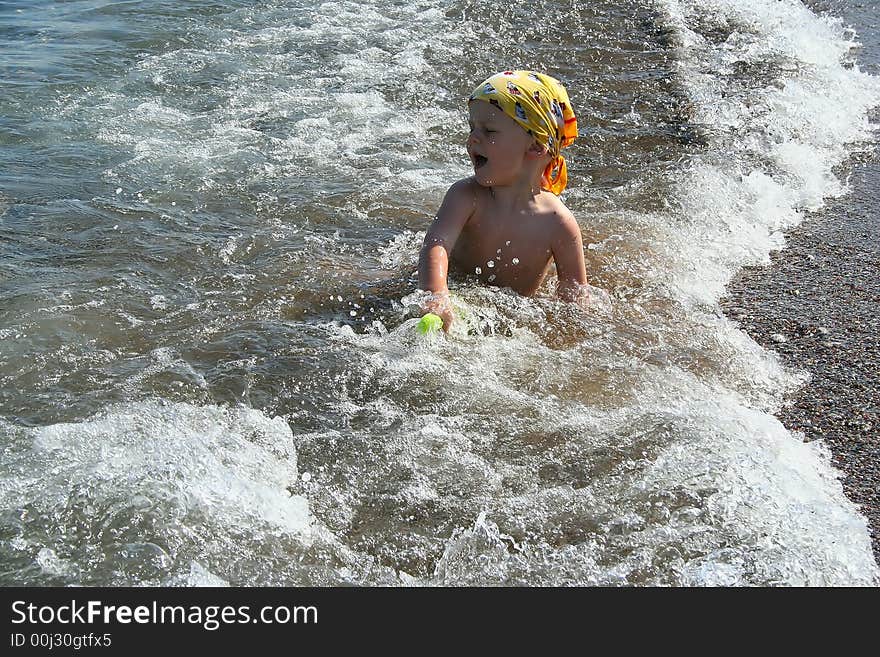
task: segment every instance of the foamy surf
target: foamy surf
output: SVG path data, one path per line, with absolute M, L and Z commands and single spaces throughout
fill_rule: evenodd
M 185 9 L 190 20 L 167 20 L 161 9 L 137 19 L 152 40 L 119 43 L 96 63 L 74 57 L 87 88 L 60 81 L 0 100 L 18 139 L 0 154 L 16 178 L 2 190 L 2 226 L 17 246 L 3 270 L 0 376 L 3 408 L 4 581 L 17 584 L 772 585 L 876 585 L 880 579 L 863 518 L 845 497 L 824 448 L 788 432 L 772 415 L 805 376 L 785 369 L 720 313 L 717 301 L 733 274 L 783 245 L 782 232 L 846 188 L 837 171 L 872 135 L 867 110 L 880 103 L 877 82 L 849 60 L 853 34 L 795 2 L 665 2 L 564 3 L 560 10 L 584 20 L 534 33 L 537 9 L 494 5 L 480 15 L 432 0 L 410 6 L 367 0 Z M 453 288 L 473 322 L 453 339 L 424 340 L 414 332 L 413 273 L 421 237 L 447 184 L 466 174 L 463 98 L 476 81 L 505 66 L 549 66 L 561 46 L 573 55 L 559 66 L 586 129 L 570 152 L 572 186 L 565 197 L 584 229 L 591 283 L 611 300 L 602 313 L 555 302 L 552 280 L 531 300 L 457 281 Z M 125 7 L 110 7 L 110 19 L 123 35 L 132 18 Z M 58 43 L 83 17 L 67 5 Z
M 693 104 L 691 119 L 708 134 L 711 152 L 693 159 L 677 184 L 675 196 L 682 209 L 674 215 L 685 222 L 674 227 L 678 237 L 670 240 L 673 253 L 683 254 L 683 264 L 673 270 L 678 293 L 711 303 L 717 300 L 733 274 L 743 266 L 769 262 L 769 252 L 783 247 L 782 232 L 801 223 L 804 213 L 822 208 L 825 198 L 843 195 L 847 186 L 833 172 L 857 149 L 871 149 L 876 127 L 869 122 L 869 111 L 880 103 L 880 80 L 862 72 L 849 54 L 856 45 L 854 32 L 831 17 L 817 17 L 800 2 L 684 2 L 665 0 L 658 3 L 674 35 L 677 72 Z
M 181 585 L 227 585 L 249 577 L 285 585 L 345 582 L 345 577 L 336 572 L 328 555 L 341 549 L 310 513 L 307 500 L 288 491 L 303 474 L 297 473 L 295 448 L 289 426 L 280 418 L 271 419 L 253 409 L 202 407 L 160 401 L 120 405 L 85 421 L 27 430 L 6 425 L 10 457 L 5 466 L 7 474 L 2 492 L 11 562 L 34 560 L 34 566 L 20 571 L 20 583 Z M 325 553 L 311 575 L 308 566 L 314 552 Z M 290 562 L 298 564 L 299 574 L 291 573 Z M 346 556 L 342 556 L 336 568 L 344 568 Z
M 350 415 L 377 414 L 384 431 L 370 435 L 371 452 L 381 455 L 377 464 L 386 492 L 379 496 L 398 519 L 393 535 L 407 542 L 406 534 L 420 534 L 440 518 L 480 517 L 474 526 L 457 525 L 429 582 L 441 584 L 545 584 L 756 585 L 779 584 L 812 585 L 871 584 L 877 577 L 864 522 L 844 496 L 823 447 L 794 438 L 770 415 L 747 408 L 721 386 L 710 387 L 675 367 L 652 366 L 603 355 L 598 345 L 553 353 L 557 368 L 550 377 L 539 369 L 548 360 L 537 355 L 536 336 L 521 328 L 513 338 L 485 337 L 464 348 L 441 343 L 418 350 L 396 350 L 394 336 L 379 339 L 344 331 L 341 337 L 358 345 L 350 354 L 366 378 L 383 378 L 383 386 L 410 391 L 418 399 L 404 406 L 374 403 L 349 407 Z M 613 392 L 598 386 L 572 397 L 572 380 L 602 372 L 617 383 Z M 316 491 L 316 496 L 340 494 L 332 487 Z M 514 385 L 535 376 L 531 388 Z M 371 486 L 361 494 L 376 494 Z

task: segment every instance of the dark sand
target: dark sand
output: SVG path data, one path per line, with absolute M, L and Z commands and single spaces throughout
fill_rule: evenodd
M 823 439 L 833 454 L 833 464 L 843 473 L 842 481 L 845 492 L 868 519 L 875 559 L 880 561 L 880 355 L 880 157 L 874 156 L 852 164 L 851 193 L 839 199 L 831 199 L 823 211 L 810 216 L 786 238 L 786 249 L 773 254 L 771 267 L 746 269 L 728 286 L 728 296 L 721 301 L 725 312 L 764 347 L 776 351 L 785 365 L 809 371 L 812 379 L 785 404 L 778 416 L 788 429 L 803 433 L 806 440 Z

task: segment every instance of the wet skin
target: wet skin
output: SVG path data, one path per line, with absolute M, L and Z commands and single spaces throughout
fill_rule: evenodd
M 556 263 L 560 299 L 571 300 L 586 282 L 581 233 L 576 220 L 557 196 L 541 188 L 541 175 L 551 156 L 518 123 L 487 102 L 474 101 L 469 104 L 470 131 L 466 149 L 474 167 L 474 175 L 452 184 L 434 221 L 428 231 L 420 254 L 419 269 L 420 288 L 433 292 L 436 298 L 425 305 L 425 312 L 434 312 L 443 317 L 447 331 L 453 317 L 445 298 L 449 271 L 476 276 L 487 284 L 510 288 L 524 295 L 531 295 L 541 286 L 552 260 Z

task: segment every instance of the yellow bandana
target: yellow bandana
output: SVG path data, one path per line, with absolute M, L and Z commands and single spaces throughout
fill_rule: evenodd
M 502 110 L 519 124 L 541 144 L 547 148 L 553 158 L 543 173 L 542 187 L 558 195 L 565 189 L 567 182 L 567 169 L 564 157 L 560 153 L 561 149 L 571 144 L 578 135 L 577 121 L 564 86 L 557 80 L 547 75 L 530 71 L 503 71 L 490 77 L 476 88 L 468 101 L 483 100 Z

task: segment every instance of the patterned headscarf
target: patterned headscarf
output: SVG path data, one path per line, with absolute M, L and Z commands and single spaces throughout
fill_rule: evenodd
M 565 189 L 567 182 L 567 169 L 564 157 L 560 153 L 561 149 L 571 144 L 578 135 L 577 121 L 564 86 L 553 77 L 532 71 L 503 71 L 490 77 L 476 88 L 470 96 L 469 101 L 480 100 L 485 101 L 498 108 L 518 123 L 543 146 L 547 147 L 552 159 L 544 171 L 542 186 L 558 195 Z

